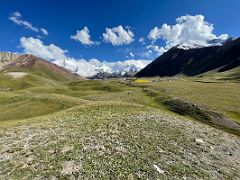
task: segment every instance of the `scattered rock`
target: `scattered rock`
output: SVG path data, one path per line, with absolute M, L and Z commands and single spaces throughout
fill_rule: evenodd
M 66 153 L 71 151 L 75 148 L 72 146 L 64 146 L 61 151 L 62 153 Z
M 79 173 L 80 169 L 80 166 L 76 165 L 77 164 L 73 161 L 69 161 L 65 162 L 63 166 L 62 175 L 72 175 L 78 173 Z
M 204 141 L 203 140 L 199 138 L 195 138 L 195 141 L 197 145 L 205 144 L 204 143 Z
M 123 154 L 127 154 L 128 152 L 129 151 L 125 148 L 121 146 L 117 147 L 116 146 L 116 150 L 120 153 Z
M 154 165 L 153 164 L 154 168 L 159 172 L 157 173 L 164 174 L 164 171 L 157 166 L 158 165 Z
M 133 174 L 129 174 L 128 179 L 129 180 L 134 180 L 134 175 Z

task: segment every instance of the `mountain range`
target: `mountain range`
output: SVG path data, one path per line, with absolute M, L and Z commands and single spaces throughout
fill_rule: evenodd
M 52 62 L 71 71 L 84 77 L 88 77 L 93 78 L 91 77 L 96 77 L 104 72 L 106 74 L 111 74 L 111 76 L 116 77 L 116 73 L 118 75 L 123 75 L 129 72 L 135 71 L 139 71 L 151 62 L 150 60 L 134 60 L 116 61 L 110 62 L 106 61 L 100 62 L 100 61 L 96 59 L 92 59 L 88 61 L 87 61 L 83 59 L 75 60 L 70 58 L 68 59 L 59 59 Z
M 159 57 L 136 74 L 136 77 L 142 77 L 165 76 L 174 76 L 179 75 L 194 76 L 202 74 L 210 71 L 223 72 L 236 68 L 240 67 L 240 38 L 236 39 L 230 39 L 221 45 L 206 47 L 195 44 L 181 44 L 172 48 Z
M 129 60 L 122 62 L 100 62 L 97 60 L 92 59 L 91 61 L 80 60 L 77 62 L 70 60 L 64 60 L 48 61 L 38 57 L 31 55 L 26 54 L 22 55 L 16 53 L 0 52 L 0 71 L 4 66 L 4 69 L 15 66 L 15 68 L 23 65 L 23 61 L 31 61 L 32 63 L 32 67 L 28 66 L 28 70 L 36 66 L 35 64 L 43 63 L 49 67 L 56 67 L 52 69 L 58 68 L 72 73 L 73 74 L 94 79 L 118 78 L 125 77 L 133 77 L 137 72 L 151 62 L 149 61 L 139 60 L 137 61 L 133 60 Z M 34 64 L 32 61 L 34 60 Z
M 13 53 L 0 52 L 0 70 L 1 72 L 5 71 L 30 72 L 46 77 L 50 77 L 56 79 L 67 80 L 75 78 L 80 78 L 87 77 L 93 79 L 100 79 L 115 78 L 130 77 L 137 76 L 135 77 L 172 76 L 181 75 L 190 76 L 194 76 L 213 71 L 218 73 L 221 72 L 225 72 L 237 68 L 237 71 L 233 71 L 235 76 L 240 79 L 240 74 L 239 70 L 240 62 L 240 38 L 231 38 L 224 42 L 211 42 L 215 46 L 206 46 L 194 43 L 188 42 L 180 44 L 172 48 L 150 63 L 147 61 L 139 61 L 138 64 L 134 64 L 131 60 L 123 62 L 114 62 L 116 63 L 104 62 L 101 63 L 96 60 L 92 60 L 89 62 L 71 62 L 68 60 L 60 60 L 52 62 L 28 54 L 24 55 Z

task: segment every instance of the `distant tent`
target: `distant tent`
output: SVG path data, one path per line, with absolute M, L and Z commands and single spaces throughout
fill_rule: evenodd
M 136 79 L 135 82 L 140 83 L 148 83 L 152 82 L 152 80 L 142 79 Z

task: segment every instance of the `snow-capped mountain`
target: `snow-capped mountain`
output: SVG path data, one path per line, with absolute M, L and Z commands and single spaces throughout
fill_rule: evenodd
M 202 48 L 207 46 L 207 44 L 199 44 L 191 42 L 186 42 L 182 43 L 176 46 L 176 48 L 181 49 L 187 50 L 191 49 Z
M 130 71 L 131 72 L 137 72 L 139 71 L 148 65 L 151 61 L 149 60 L 127 60 L 123 61 L 109 62 L 105 61 L 101 62 L 100 61 L 96 59 L 92 59 L 88 61 L 87 61 L 83 59 L 77 60 L 70 58 L 66 59 L 63 59 L 55 60 L 54 63 L 65 68 L 70 70 L 71 71 L 84 77 L 92 77 L 99 73 L 103 73 L 103 72 L 112 74 L 113 73 L 121 74 L 122 76 L 126 73 Z
M 151 63 L 146 67 L 136 74 L 137 77 L 147 77 L 162 76 L 160 77 L 167 76 L 174 76 L 178 75 L 195 76 L 207 72 L 211 71 L 222 72 L 230 70 L 240 66 L 240 38 L 235 40 L 230 42 L 225 41 L 223 45 L 214 45 L 207 47 L 199 48 L 195 48 L 196 46 L 192 46 L 191 45 L 191 49 L 185 50 L 175 47 L 166 52 Z M 185 45 L 184 48 L 190 47 Z
M 115 78 L 128 77 L 132 77 L 139 71 L 137 67 L 134 65 L 127 65 L 125 69 L 124 67 L 124 70 L 120 71 L 116 71 L 111 73 L 109 72 L 101 71 L 96 74 L 90 78 L 95 79 L 100 79 Z
M 181 49 L 187 50 L 191 49 L 195 49 L 207 47 L 214 46 L 221 46 L 225 44 L 226 43 L 231 42 L 237 39 L 238 38 L 230 37 L 224 40 L 220 38 L 210 40 L 205 43 L 201 42 L 194 42 L 190 41 L 181 43 L 180 44 L 176 46 L 176 48 Z

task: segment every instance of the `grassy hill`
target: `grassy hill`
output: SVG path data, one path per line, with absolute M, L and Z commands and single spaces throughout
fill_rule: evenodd
M 202 74 L 197 77 L 204 77 L 205 79 L 208 78 L 214 80 L 212 79 L 220 80 L 224 80 L 228 81 L 229 80 L 233 81 L 238 82 L 240 81 L 240 67 L 235 67 L 237 68 L 234 68 L 230 70 L 222 72 L 218 72 L 217 70 L 210 71 Z
M 53 96 L 48 96 L 49 92 L 56 91 L 56 87 L 60 87 L 64 86 L 63 83 L 67 83 L 68 81 L 79 80 L 84 79 L 80 77 L 73 74 L 69 71 L 56 65 L 44 60 L 31 55 L 12 56 L 8 53 L 3 54 L 2 52 L 1 57 L 3 61 L 2 62 L 8 62 L 7 64 L 5 63 L 0 72 L 0 100 L 1 104 L 0 109 L 1 113 L 0 120 L 9 120 L 20 119 L 44 115 L 68 108 L 77 104 L 71 101 L 73 100 L 66 100 L 66 101 L 57 95 Z M 36 92 L 34 95 L 32 91 Z M 40 95 L 43 93 L 45 95 Z
M 240 179 L 239 150 L 240 143 L 238 131 L 228 124 L 219 125 L 217 121 L 206 121 L 206 114 L 213 111 L 222 119 L 230 121 L 238 126 L 240 121 L 240 105 L 239 82 L 230 79 L 226 81 L 221 78 L 212 78 L 206 75 L 202 77 L 170 79 L 162 79 L 158 82 L 141 81 L 137 82 L 129 82 L 121 79 L 109 80 L 80 80 L 71 75 L 67 77 L 61 73 L 62 77 L 50 68 L 40 69 L 46 65 L 41 62 L 32 66 L 11 66 L 0 72 L 0 179 L 42 179 L 46 178 L 53 179 L 148 179 L 180 179 L 184 178 L 195 179 Z M 174 106 L 169 107 L 165 101 L 178 99 L 178 105 L 185 113 L 180 114 Z M 11 72 L 22 72 L 27 74 L 11 74 Z
M 239 178 L 239 144 L 239 137 L 228 133 L 220 129 L 214 128 L 189 117 L 180 115 L 171 111 L 153 96 L 149 96 L 140 86 L 153 90 L 159 87 L 158 96 L 163 98 L 167 96 L 180 97 L 189 101 L 198 102 L 218 111 L 235 120 L 239 120 L 238 93 L 232 98 L 232 94 L 226 93 L 223 98 L 212 102 L 218 95 L 212 96 L 208 93 L 216 88 L 214 84 L 204 84 L 207 90 L 199 89 L 203 83 L 191 80 L 170 82 L 165 81 L 154 84 L 141 84 L 129 85 L 114 79 L 114 81 L 77 81 L 61 84 L 57 82 L 40 87 L 34 86 L 20 90 L 6 91 L 0 91 L 0 101 L 1 119 L 0 125 L 1 153 L 0 178 L 10 177 L 15 179 L 40 177 L 75 178 L 81 177 L 90 178 L 106 178 L 123 179 L 130 178 L 151 179 L 168 177 L 177 178 L 199 178 L 208 179 L 213 177 L 218 178 Z M 221 91 L 234 91 L 239 85 L 234 83 L 228 83 L 228 89 Z M 195 142 L 196 138 L 200 138 L 204 141 L 203 145 Z M 191 90 L 198 89 L 192 96 L 186 96 Z M 189 89 L 182 89 L 184 85 L 188 85 Z M 207 98 L 200 98 L 207 94 Z M 182 90 L 180 94 L 177 88 Z M 224 85 L 220 82 L 219 87 Z M 234 116 L 230 112 L 235 112 Z

